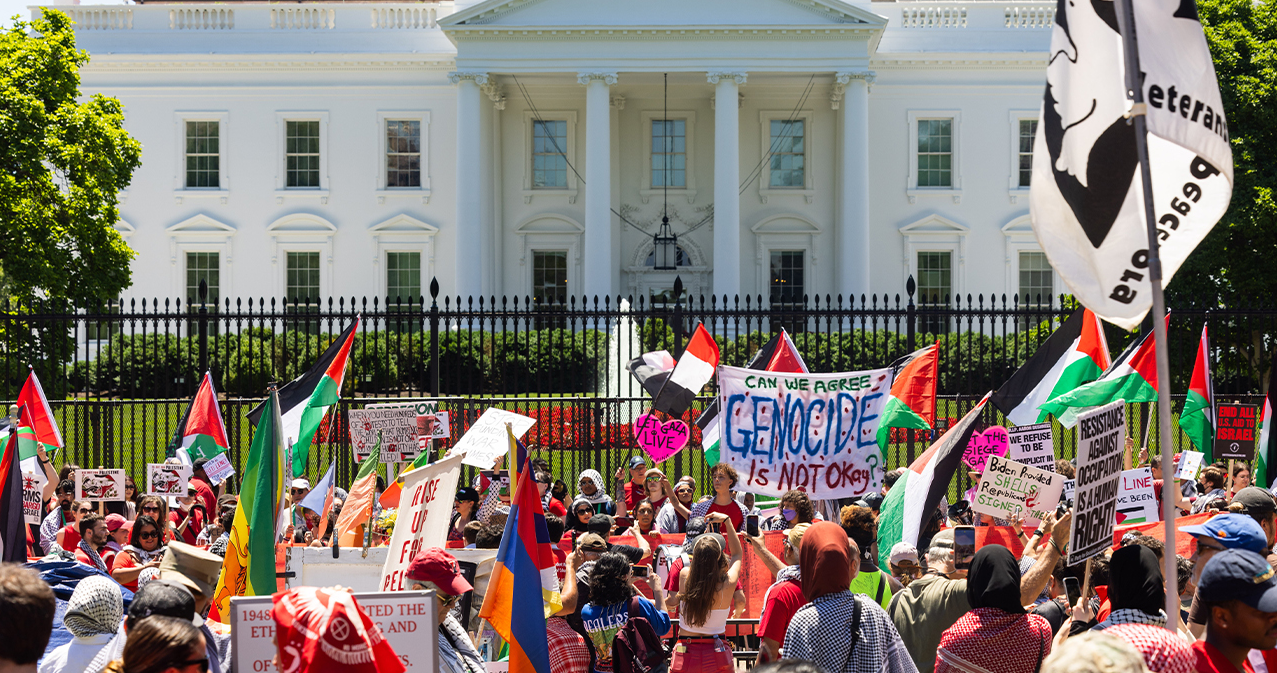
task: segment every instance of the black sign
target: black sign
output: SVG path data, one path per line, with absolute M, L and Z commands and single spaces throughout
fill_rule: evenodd
M 1216 424 L 1213 448 L 1214 458 L 1218 460 L 1234 459 L 1248 462 L 1252 460 L 1255 454 L 1258 413 L 1258 407 L 1254 405 L 1234 404 L 1221 404 L 1216 405 Z

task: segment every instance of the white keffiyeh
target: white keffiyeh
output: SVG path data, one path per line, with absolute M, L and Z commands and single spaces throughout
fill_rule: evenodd
M 917 673 L 917 669 L 887 613 L 870 599 L 856 596 L 848 590 L 817 597 L 796 612 L 788 627 L 783 648 L 786 658 L 805 659 L 813 662 L 827 673 Z M 861 615 L 854 651 L 850 636 L 854 606 L 859 602 Z

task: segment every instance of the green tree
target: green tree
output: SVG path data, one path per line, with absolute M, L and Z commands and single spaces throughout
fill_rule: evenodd
M 1227 118 L 1233 154 L 1235 179 L 1230 209 L 1177 273 L 1168 289 L 1168 304 L 1207 308 L 1215 306 L 1244 307 L 1262 302 L 1271 307 L 1277 286 L 1272 270 L 1272 252 L 1277 249 L 1277 199 L 1273 193 L 1277 182 L 1277 4 L 1272 0 L 1198 0 L 1197 8 L 1214 61 Z M 1270 325 L 1258 318 L 1229 324 L 1212 322 L 1212 342 L 1223 347 L 1221 366 L 1231 359 L 1258 381 L 1261 390 L 1267 390 L 1277 342 Z

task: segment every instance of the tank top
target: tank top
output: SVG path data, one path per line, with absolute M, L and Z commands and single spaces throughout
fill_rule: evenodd
M 715 609 L 710 611 L 705 623 L 699 626 L 694 626 L 687 622 L 685 618 L 680 621 L 680 631 L 686 633 L 697 635 L 722 635 L 725 633 L 726 621 L 730 612 L 730 608 Z
M 892 597 L 892 591 L 881 570 L 874 571 L 862 571 L 851 581 L 849 589 L 852 593 L 865 595 L 886 609 Z

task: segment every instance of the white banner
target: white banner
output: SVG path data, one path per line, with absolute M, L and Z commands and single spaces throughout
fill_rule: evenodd
M 1050 472 L 1056 472 L 1052 424 L 1048 423 L 1018 426 L 1007 429 L 1010 447 L 1009 458 L 1014 461 Z
M 185 496 L 193 470 L 192 466 L 175 463 L 148 464 L 146 466 L 147 470 L 146 495 L 169 496 Z
M 879 489 L 886 469 L 876 441 L 879 418 L 886 403 L 892 376 L 890 369 L 828 374 L 790 374 L 723 366 L 718 369 L 720 393 L 721 460 L 735 467 L 741 478 L 736 490 L 778 497 L 791 489 L 802 489 L 814 500 L 851 497 Z
M 1124 439 L 1126 431 L 1125 402 L 1120 400 L 1079 415 L 1076 427 L 1079 431 L 1075 493 L 1074 516 L 1069 539 L 1067 565 L 1071 566 L 1102 553 L 1112 545 L 1116 506 L 1122 472 Z
M 462 455 L 452 455 L 430 465 L 405 473 L 398 507 L 396 523 L 389 545 L 389 552 L 382 570 L 380 586 L 382 591 L 399 591 L 404 589 L 404 573 L 419 550 L 434 547 L 445 547 L 449 522 L 459 477 Z
M 1149 467 L 1122 471 L 1121 482 L 1116 508 L 1116 523 L 1121 524 L 1156 522 L 1161 520 L 1158 502 L 1154 488 L 1153 477 Z
M 1062 3 L 1052 34 L 1045 96 L 1034 146 L 1030 206 L 1034 231 L 1050 263 L 1082 303 L 1105 319 L 1129 331 L 1138 325 L 1152 304 L 1148 283 L 1148 245 L 1142 187 L 1136 152 L 1134 126 L 1128 124 L 1122 41 L 1112 2 Z M 1142 0 L 1133 3 L 1147 116 L 1149 158 L 1164 285 L 1168 285 L 1180 266 L 1226 211 L 1231 197 L 1233 170 L 1229 133 L 1212 61 L 1193 3 L 1180 0 Z
M 490 406 L 471 426 L 459 441 L 451 449 L 450 454 L 465 454 L 464 464 L 486 469 L 492 469 L 497 459 L 506 454 L 510 447 L 505 424 L 510 424 L 516 437 L 521 437 L 536 424 L 536 419 Z
M 996 456 L 990 456 L 971 503 L 973 511 L 1008 520 L 1015 513 L 1032 520 L 1029 512 L 1047 512 L 1055 510 L 1059 502 L 1065 481 L 1061 475 Z

